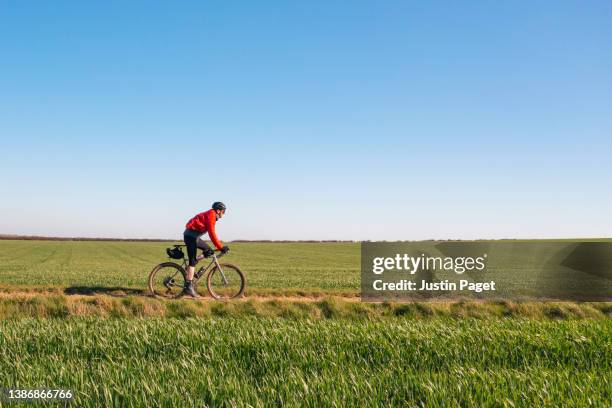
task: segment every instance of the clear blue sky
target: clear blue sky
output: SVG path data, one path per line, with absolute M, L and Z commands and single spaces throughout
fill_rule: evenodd
M 217 225 L 221 239 L 394 239 L 612 236 L 612 1 L 506 2 L 327 1 L 164 2 L 2 1 L 0 9 L 0 233 L 105 237 L 180 237 L 187 219 L 219 199 L 229 204 L 228 215 Z

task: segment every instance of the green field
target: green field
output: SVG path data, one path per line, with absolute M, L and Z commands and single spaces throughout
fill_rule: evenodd
M 146 276 L 154 265 L 164 260 L 165 243 L 48 241 L 0 241 L 0 387 L 40 388 L 57 386 L 74 390 L 78 406 L 445 406 L 608 406 L 612 396 L 612 304 L 564 302 L 465 302 L 361 303 L 354 297 L 359 291 L 359 245 L 346 243 L 235 243 L 228 260 L 241 266 L 248 276 L 250 290 L 246 300 L 226 302 L 154 299 L 144 295 Z
M 0 241 L 0 283 L 9 285 L 68 286 L 103 286 L 110 287 L 145 288 L 147 275 L 155 265 L 168 260 L 165 250 L 171 243 L 127 242 L 57 241 Z M 350 290 L 356 292 L 359 288 L 359 243 L 328 243 L 324 244 L 310 243 L 231 243 L 231 252 L 225 259 L 240 266 L 247 273 L 249 288 L 272 288 L 276 289 L 305 288 L 331 290 Z
M 21 320 L 0 322 L 0 383 L 6 386 L 30 386 L 51 385 L 76 390 L 79 406 L 254 406 L 373 406 L 377 405 L 394 406 L 605 406 L 611 399 L 612 336 L 609 324 L 598 321 L 566 321 L 560 322 L 517 320 L 495 321 L 438 319 L 427 321 L 395 320 L 369 321 L 230 318 L 226 319 L 104 319 Z

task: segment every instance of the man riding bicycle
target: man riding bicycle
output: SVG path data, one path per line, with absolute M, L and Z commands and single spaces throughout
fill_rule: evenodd
M 216 248 L 225 254 L 229 251 L 228 247 L 223 245 L 216 235 L 215 228 L 216 221 L 220 219 L 224 216 L 226 209 L 226 205 L 221 202 L 214 202 L 211 209 L 198 214 L 189 220 L 184 231 L 184 241 L 186 245 L 189 261 L 189 265 L 186 270 L 185 285 L 180 295 L 194 297 L 198 297 L 192 282 L 197 262 L 197 247 L 203 251 L 204 257 L 208 257 L 212 256 L 214 252 L 208 244 L 201 238 L 204 234 L 208 233 L 211 240 Z

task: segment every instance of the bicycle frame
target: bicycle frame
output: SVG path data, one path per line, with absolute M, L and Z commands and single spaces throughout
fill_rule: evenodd
M 194 274 L 194 280 L 197 282 L 200 278 L 208 273 L 211 269 L 214 264 L 219 271 L 224 285 L 227 285 L 228 283 L 227 279 L 220 264 L 218 260 L 220 258 L 225 254 L 219 252 L 219 256 L 217 253 L 213 252 L 212 259 L 209 265 Z M 196 256 L 196 267 L 199 262 L 206 258 L 201 254 Z M 183 261 L 182 266 L 185 271 L 188 265 L 188 261 L 187 258 L 183 257 Z M 182 245 L 176 245 L 179 246 L 184 246 Z M 198 272 L 203 271 L 200 273 Z
M 194 274 L 194 278 L 197 278 L 198 280 L 212 270 L 212 266 L 215 265 L 219 271 L 222 278 L 224 284 L 227 285 L 228 283 L 227 279 L 224 273 L 218 260 L 220 258 L 224 255 L 222 254 L 218 255 L 213 252 L 211 263 L 210 261 L 209 265 L 202 269 L 200 269 L 201 273 Z M 199 261 L 205 258 L 201 255 L 195 258 Z

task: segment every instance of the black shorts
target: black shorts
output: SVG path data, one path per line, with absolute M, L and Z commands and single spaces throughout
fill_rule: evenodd
M 184 233 L 184 241 L 186 245 L 189 261 L 189 266 L 195 266 L 197 262 L 196 258 L 197 254 L 197 248 L 201 248 L 204 252 L 208 252 L 212 251 L 211 247 L 200 237 L 204 234 L 197 231 L 186 229 Z

